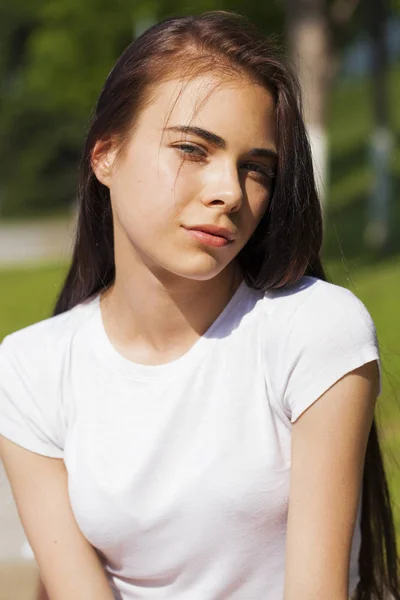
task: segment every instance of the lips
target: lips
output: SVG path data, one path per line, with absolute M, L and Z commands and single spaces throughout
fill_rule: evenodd
M 228 240 L 225 237 L 209 233 L 202 230 L 196 229 L 186 229 L 187 233 L 192 237 L 202 244 L 208 246 L 219 248 L 226 246 L 233 242 Z
M 233 241 L 234 235 L 230 230 L 226 228 L 222 228 L 214 225 L 199 225 L 191 227 L 187 227 L 187 229 L 196 231 L 200 231 L 205 233 L 223 238 L 229 241 Z

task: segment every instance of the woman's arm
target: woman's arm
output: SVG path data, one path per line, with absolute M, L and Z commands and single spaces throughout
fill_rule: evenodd
M 351 546 L 357 513 L 367 442 L 373 418 L 378 388 L 379 375 L 375 360 L 346 375 L 313 404 L 293 423 L 292 436 L 292 456 L 285 573 L 285 600 L 349 600 L 348 582 Z
M 115 600 L 104 570 L 95 550 L 82 534 L 76 522 L 70 505 L 67 484 L 67 472 L 62 459 L 48 457 L 28 451 L 0 435 L 0 457 L 4 464 L 22 524 L 37 561 L 45 587 L 51 600 Z

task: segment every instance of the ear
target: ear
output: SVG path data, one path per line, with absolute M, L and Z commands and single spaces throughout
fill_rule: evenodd
M 99 140 L 96 142 L 91 155 L 91 165 L 96 178 L 104 185 L 108 187 L 111 185 L 112 171 L 116 155 L 117 149 L 110 139 L 106 140 Z

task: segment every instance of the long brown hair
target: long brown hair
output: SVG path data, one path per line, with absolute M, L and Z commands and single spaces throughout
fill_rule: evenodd
M 96 179 L 91 166 L 91 158 L 95 142 L 117 136 L 122 146 L 145 104 L 151 100 L 151 93 L 160 82 L 175 75 L 187 77 L 213 70 L 223 73 L 238 73 L 263 85 L 272 93 L 275 103 L 275 120 L 279 161 L 273 196 L 268 208 L 253 235 L 237 257 L 248 285 L 261 290 L 280 287 L 297 282 L 305 274 L 326 280 L 320 257 L 323 229 L 321 210 L 315 186 L 310 148 L 302 116 L 299 88 L 295 76 L 269 40 L 246 19 L 234 13 L 215 10 L 201 15 L 169 19 L 150 28 L 126 49 L 109 75 L 96 105 L 82 156 L 78 194 L 78 224 L 72 262 L 54 310 L 55 315 L 66 311 L 113 283 L 115 276 L 112 215 L 109 190 Z M 400 600 L 397 550 L 392 510 L 375 419 L 369 435 L 364 467 L 361 527 L 362 538 L 359 559 L 360 581 L 357 590 L 357 600 L 385 600 L 389 591 L 395 600 Z

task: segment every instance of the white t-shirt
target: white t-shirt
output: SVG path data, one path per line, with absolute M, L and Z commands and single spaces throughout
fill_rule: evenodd
M 373 321 L 364 306 L 349 290 L 305 276 L 299 284 L 283 291 L 257 292 L 243 281 L 226 307 L 203 336 L 181 357 L 167 364 L 151 366 L 133 363 L 115 350 L 103 327 L 98 295 L 64 313 L 40 322 L 7 336 L 0 347 L 0 433 L 23 447 L 42 455 L 63 458 L 67 469 L 71 506 L 82 533 L 98 551 L 117 600 L 283 600 L 286 528 L 289 494 L 291 434 L 292 423 L 342 376 L 369 361 L 380 359 Z M 349 591 L 353 593 L 358 581 L 358 556 L 360 545 L 360 500 L 351 556 Z

